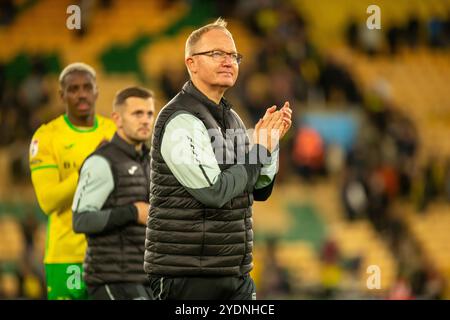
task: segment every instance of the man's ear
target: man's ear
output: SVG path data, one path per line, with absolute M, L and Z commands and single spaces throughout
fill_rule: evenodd
M 95 102 L 97 100 L 99 92 L 98 87 L 95 83 L 95 91 L 94 96 Z
M 197 71 L 197 67 L 195 62 L 193 58 L 191 57 L 189 57 L 185 59 L 185 63 L 188 69 L 190 74 L 195 74 Z
M 64 103 L 64 92 L 62 88 L 61 87 L 58 91 L 59 95 L 60 98 L 63 103 Z
M 117 128 L 120 128 L 122 125 L 122 119 L 120 113 L 117 111 L 113 111 L 111 117 L 112 119 L 115 123 Z

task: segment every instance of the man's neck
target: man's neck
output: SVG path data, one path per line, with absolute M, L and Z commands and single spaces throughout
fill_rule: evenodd
M 226 90 L 227 89 L 225 89 L 221 87 L 210 87 L 204 84 L 203 82 L 195 80 L 196 79 L 191 79 L 192 82 L 199 91 L 204 94 L 207 98 L 211 100 L 217 104 L 219 104 Z
M 80 118 L 75 117 L 69 113 L 67 113 L 67 116 L 70 122 L 71 123 L 75 126 L 82 127 L 93 127 L 94 125 L 94 118 L 95 118 L 94 114 L 90 115 L 86 117 Z
M 143 144 L 142 142 L 134 145 L 135 147 L 135 149 L 137 152 L 141 152 L 143 148 Z
M 120 138 L 132 146 L 134 146 L 135 150 L 138 152 L 142 151 L 143 146 L 143 142 L 136 142 L 130 139 L 124 134 L 122 130 L 117 130 L 117 134 L 118 134 Z

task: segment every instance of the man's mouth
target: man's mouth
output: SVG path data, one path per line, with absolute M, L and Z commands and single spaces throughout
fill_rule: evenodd
M 78 102 L 77 108 L 80 110 L 88 110 L 90 107 L 88 103 L 86 102 L 80 102 L 79 104 Z
M 223 71 L 225 72 L 219 72 L 219 74 L 225 75 L 231 77 L 234 75 L 230 72 Z

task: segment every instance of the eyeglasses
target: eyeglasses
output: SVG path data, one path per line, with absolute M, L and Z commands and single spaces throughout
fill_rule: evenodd
M 241 62 L 243 57 L 240 53 L 229 53 L 219 50 L 213 50 L 209 51 L 201 52 L 193 54 L 191 56 L 204 55 L 211 57 L 215 61 L 220 62 L 226 59 L 227 56 L 231 58 L 232 62 L 238 64 L 238 66 Z

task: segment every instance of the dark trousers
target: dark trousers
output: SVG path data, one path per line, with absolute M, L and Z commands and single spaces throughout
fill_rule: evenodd
M 159 300 L 256 300 L 256 288 L 253 279 L 248 275 L 232 277 L 165 277 L 149 275 L 150 286 L 154 299 Z
M 92 286 L 88 285 L 88 294 L 90 300 L 153 300 L 151 291 L 148 285 L 132 283 L 112 283 L 98 286 Z

